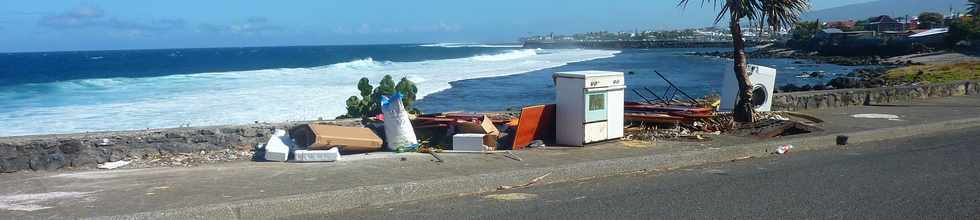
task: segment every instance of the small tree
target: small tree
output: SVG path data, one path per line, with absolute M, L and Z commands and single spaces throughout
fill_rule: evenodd
M 732 35 L 733 45 L 734 74 L 739 85 L 739 95 L 733 110 L 734 120 L 738 122 L 754 122 L 752 99 L 752 88 L 747 71 L 748 65 L 745 50 L 745 41 L 740 22 L 744 19 L 751 22 L 757 22 L 762 26 L 768 27 L 775 31 L 787 26 L 794 24 L 798 21 L 800 15 L 809 8 L 809 0 L 701 0 L 702 6 L 711 5 L 715 6 L 720 11 L 715 18 L 715 24 L 722 22 L 727 15 L 729 28 Z M 685 6 L 693 0 L 680 0 L 680 5 Z
M 373 87 L 370 83 L 368 78 L 365 77 L 360 79 L 357 86 L 360 93 L 360 97 L 356 96 L 349 97 L 346 102 L 347 113 L 337 118 L 364 118 L 379 114 L 381 113 L 380 101 L 382 96 L 392 96 L 397 92 L 403 95 L 402 101 L 406 108 L 413 113 L 419 113 L 417 109 L 412 108 L 416 100 L 417 88 L 413 82 L 403 77 L 396 86 L 393 78 L 389 75 L 385 75 L 382 79 L 377 87 Z
M 946 37 L 946 40 L 949 46 L 954 46 L 958 43 L 962 41 L 970 41 L 980 39 L 980 24 L 971 20 L 961 21 L 953 22 L 950 26 L 948 34 Z
M 926 29 L 937 28 L 942 27 L 943 22 L 944 18 L 942 14 L 933 12 L 923 12 L 918 16 L 919 28 Z
M 813 38 L 814 38 L 816 34 L 822 30 L 821 25 L 816 21 L 802 21 L 795 24 L 791 32 L 792 38 L 793 40 L 802 41 L 808 41 Z

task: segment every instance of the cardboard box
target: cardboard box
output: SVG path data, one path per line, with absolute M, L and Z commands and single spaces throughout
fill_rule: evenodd
M 297 145 L 312 150 L 328 150 L 337 146 L 342 153 L 361 152 L 371 152 L 380 150 L 384 141 L 377 136 L 374 132 L 366 128 L 346 127 L 322 124 L 309 124 L 294 128 L 290 133 L 295 140 Z
M 489 117 L 483 116 L 482 121 L 478 123 L 476 122 L 469 122 L 459 123 L 457 127 L 458 130 L 458 134 L 485 134 L 483 137 L 483 145 L 485 145 L 492 149 L 497 149 L 497 141 L 500 136 L 500 132 L 492 122 Z
M 489 118 L 486 116 L 484 116 L 481 122 L 467 122 L 459 123 L 457 127 L 459 133 L 484 134 L 495 134 L 499 135 L 499 131 Z

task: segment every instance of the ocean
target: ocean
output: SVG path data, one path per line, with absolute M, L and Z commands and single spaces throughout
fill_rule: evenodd
M 627 78 L 628 85 L 663 89 L 664 83 L 652 71 L 661 71 L 688 93 L 699 96 L 719 90 L 722 73 L 731 60 L 685 55 L 689 52 L 720 50 L 724 49 L 650 49 L 646 50 L 528 49 L 515 45 L 441 43 L 432 44 L 226 48 L 14 53 L 0 53 L 0 136 L 87 132 L 157 128 L 294 121 L 333 118 L 344 113 L 346 97 L 358 94 L 355 81 L 366 76 L 375 84 L 387 73 L 397 78 L 407 77 L 417 83 L 422 98 L 416 106 L 425 112 L 458 111 L 496 111 L 549 102 L 553 100 L 551 72 L 574 70 L 598 70 L 633 71 Z M 773 66 L 779 70 L 778 83 L 812 84 L 824 82 L 793 77 L 803 71 L 825 71 L 831 73 L 847 73 L 854 68 L 787 59 L 750 59 L 751 63 Z M 629 92 L 627 99 L 639 100 Z

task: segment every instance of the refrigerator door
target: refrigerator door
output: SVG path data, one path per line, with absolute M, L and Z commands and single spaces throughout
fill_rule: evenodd
M 608 140 L 608 123 L 604 121 L 600 122 L 588 123 L 584 127 L 585 131 L 585 138 L 584 143 L 590 143 Z
M 608 104 L 606 100 L 607 100 L 607 92 L 591 92 L 585 94 L 585 123 L 598 122 L 602 121 L 606 121 L 608 116 L 607 108 Z

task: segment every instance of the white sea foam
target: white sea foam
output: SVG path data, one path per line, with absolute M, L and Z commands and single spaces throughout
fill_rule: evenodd
M 437 43 L 433 44 L 418 45 L 424 47 L 439 47 L 452 48 L 469 47 L 473 47 L 496 48 L 516 48 L 523 47 L 523 45 L 505 44 L 485 44 L 465 43 Z
M 355 84 L 360 77 L 368 77 L 374 85 L 387 73 L 397 78 L 407 77 L 418 84 L 421 97 L 450 87 L 452 81 L 517 74 L 565 65 L 569 63 L 611 57 L 619 51 L 569 49 L 555 50 L 516 49 L 505 53 L 464 58 L 409 62 L 376 61 L 370 58 L 312 68 L 269 69 L 263 70 L 192 74 L 144 78 L 91 79 L 29 85 L 0 89 L 0 118 L 5 128 L 0 130 L 0 136 L 174 127 L 185 125 L 197 126 L 250 123 L 254 121 L 275 122 L 331 118 L 344 114 L 346 97 L 358 94 Z

